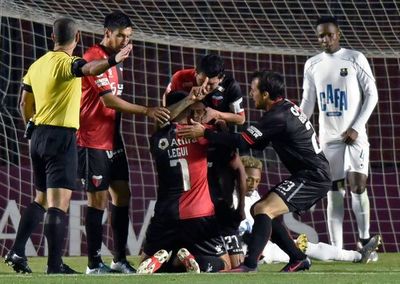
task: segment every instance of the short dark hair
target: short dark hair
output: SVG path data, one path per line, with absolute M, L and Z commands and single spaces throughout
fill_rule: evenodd
M 320 25 L 321 24 L 331 23 L 335 25 L 337 27 L 339 27 L 337 18 L 334 16 L 322 16 L 318 18 L 316 22 L 316 26 Z
M 271 100 L 274 100 L 280 97 L 285 97 L 285 90 L 284 79 L 283 77 L 280 73 L 272 71 L 265 70 L 261 71 L 258 71 L 254 72 L 252 76 L 252 80 L 256 78 L 259 79 L 258 86 L 259 91 L 262 93 L 266 91 L 268 92 Z
M 180 101 L 186 97 L 189 94 L 183 91 L 171 91 L 166 97 L 166 105 L 167 107 L 172 105 Z
M 118 11 L 112 13 L 107 15 L 104 20 L 104 28 L 107 28 L 113 31 L 117 29 L 132 27 L 132 23 L 130 19 L 127 15 L 122 12 Z
M 55 42 L 61 45 L 64 45 L 69 43 L 72 42 L 75 37 L 75 36 L 78 31 L 78 26 L 76 22 L 71 18 L 63 17 L 56 19 L 53 25 L 53 33 L 55 38 Z
M 217 76 L 220 78 L 224 75 L 224 64 L 223 60 L 219 55 L 215 54 L 209 54 L 200 58 L 196 67 L 197 74 L 198 73 L 204 73 L 207 77 L 211 78 Z

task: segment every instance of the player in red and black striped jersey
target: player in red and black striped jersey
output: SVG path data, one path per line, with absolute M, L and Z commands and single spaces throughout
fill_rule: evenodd
M 126 260 L 126 246 L 128 234 L 130 193 L 129 186 L 129 172 L 123 142 L 119 128 L 120 124 L 120 112 L 146 115 L 163 122 L 169 119 L 168 110 L 164 108 L 143 106 L 130 103 L 120 98 L 123 90 L 122 65 L 120 64 L 109 69 L 99 76 L 86 77 L 82 82 L 82 94 L 80 114 L 80 128 L 77 134 L 77 138 L 79 161 L 79 175 L 87 191 L 88 201 L 88 206 L 85 225 L 86 229 L 88 249 L 88 265 L 86 273 L 93 274 L 106 273 L 112 271 L 103 263 L 99 253 L 101 248 L 102 240 L 102 218 L 108 199 L 109 192 L 112 200 L 111 211 L 111 226 L 113 231 L 114 247 L 114 256 L 111 266 L 112 270 L 124 273 L 134 273 L 135 271 Z M 121 12 L 115 12 L 106 16 L 104 24 L 105 31 L 102 41 L 87 50 L 83 57 L 87 60 L 107 58 L 111 61 L 115 53 L 128 44 L 133 33 L 132 24 L 128 16 Z
M 221 57 L 215 54 L 209 54 L 200 58 L 197 64 L 196 68 L 180 70 L 173 75 L 171 81 L 163 95 L 163 105 L 167 97 L 170 92 L 183 91 L 189 94 L 193 87 L 201 87 L 207 78 L 207 89 L 208 95 L 203 99 L 204 105 L 213 109 L 207 109 L 207 115 L 204 119 L 208 121 L 213 119 L 218 120 L 223 120 L 231 124 L 242 125 L 245 121 L 245 113 L 242 105 L 243 101 L 243 96 L 238 82 L 231 76 L 225 73 L 223 61 Z
M 150 139 L 150 149 L 156 164 L 158 175 L 158 189 L 154 215 L 147 230 L 142 259 L 146 259 L 161 249 L 176 252 L 183 247 L 189 250 L 194 256 L 198 262 L 202 271 L 207 272 L 209 260 L 212 259 L 213 267 L 210 272 L 229 268 L 229 258 L 226 253 L 223 239 L 219 232 L 215 216 L 214 205 L 211 198 L 207 177 L 207 154 L 208 142 L 205 138 L 193 139 L 182 139 L 176 136 L 176 131 L 188 123 L 188 109 L 173 120 L 173 122 L 154 133 Z M 198 101 L 190 107 L 194 119 L 199 122 L 204 114 L 205 106 Z M 175 92 L 167 98 L 168 105 L 177 100 L 185 98 L 186 93 Z M 166 269 L 170 271 L 173 267 L 166 265 Z
M 224 71 L 224 63 L 222 58 L 215 54 L 209 54 L 200 58 L 195 69 L 187 69 L 176 72 L 173 76 L 162 99 L 168 98 L 169 92 L 179 90 L 189 93 L 193 89 L 198 88 L 208 79 L 205 87 L 207 94 L 202 101 L 207 107 L 205 116 L 202 122 L 213 123 L 216 125 L 222 125 L 227 124 L 230 131 L 232 131 L 234 125 L 242 125 L 245 121 L 245 113 L 242 104 L 243 99 L 241 90 L 238 82 Z M 231 167 L 231 162 L 235 156 L 235 148 L 222 147 L 219 145 L 210 145 L 208 152 L 208 166 L 209 164 L 208 178 L 211 190 L 213 202 L 215 203 L 219 222 L 220 222 L 223 235 L 231 236 L 237 233 L 237 228 L 240 222 L 232 210 L 232 196 L 240 171 Z M 239 208 L 243 211 L 243 203 L 241 200 Z M 241 187 L 245 187 L 244 181 Z M 245 181 L 245 176 L 241 178 Z M 244 188 L 240 191 L 244 192 Z
M 265 110 L 264 114 L 258 122 L 249 126 L 242 134 L 228 133 L 217 133 L 206 129 L 200 124 L 196 123 L 192 126 L 188 126 L 178 131 L 179 137 L 190 138 L 205 136 L 211 143 L 216 143 L 229 146 L 234 145 L 242 149 L 254 148 L 261 150 L 271 144 L 282 162 L 292 175 L 274 187 L 259 201 L 252 208 L 252 213 L 255 221 L 248 248 L 249 252 L 243 264 L 232 272 L 246 272 L 256 270 L 258 258 L 270 237 L 279 246 L 290 256 L 290 262 L 282 271 L 291 272 L 308 269 L 312 265 L 309 260 L 294 244 L 287 231 L 276 218 L 277 217 L 288 212 L 301 212 L 307 210 L 325 196 L 330 187 L 329 165 L 319 146 L 315 132 L 310 122 L 297 106 L 284 98 L 284 86 L 283 77 L 278 73 L 267 71 L 263 71 L 253 74 L 250 94 L 254 100 L 256 108 Z

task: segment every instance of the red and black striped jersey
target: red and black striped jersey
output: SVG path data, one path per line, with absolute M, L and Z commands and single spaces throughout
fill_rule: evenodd
M 178 138 L 176 134 L 176 130 L 183 126 L 180 124 L 173 123 L 170 125 L 155 132 L 150 139 L 150 146 L 151 152 L 155 161 L 158 174 L 158 193 L 155 209 L 155 215 L 165 219 L 169 219 L 176 220 L 210 216 L 214 215 L 214 206 L 211 199 L 207 177 L 207 153 L 208 143 L 205 138 L 191 139 Z

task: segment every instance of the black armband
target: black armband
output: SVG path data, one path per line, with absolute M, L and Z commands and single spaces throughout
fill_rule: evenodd
M 112 55 L 108 58 L 108 62 L 110 66 L 110 67 L 114 66 L 118 64 L 116 61 L 116 55 L 114 55 L 116 54 Z
M 77 77 L 83 77 L 84 75 L 82 71 L 82 67 L 87 63 L 87 61 L 83 59 L 77 59 L 79 60 L 75 60 L 72 64 L 72 73 Z
M 31 86 L 27 84 L 23 83 L 22 89 L 30 93 L 33 93 L 32 86 Z

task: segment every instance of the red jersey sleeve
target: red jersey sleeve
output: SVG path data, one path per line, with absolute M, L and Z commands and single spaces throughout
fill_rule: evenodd
M 83 87 L 87 82 L 93 90 L 97 92 L 99 96 L 101 96 L 107 93 L 112 92 L 112 86 L 108 77 L 113 75 L 112 68 L 111 68 L 101 74 L 96 76 L 86 76 L 84 80 Z M 88 62 L 95 60 L 107 59 L 108 57 L 100 47 L 97 45 L 84 52 L 83 58 Z

